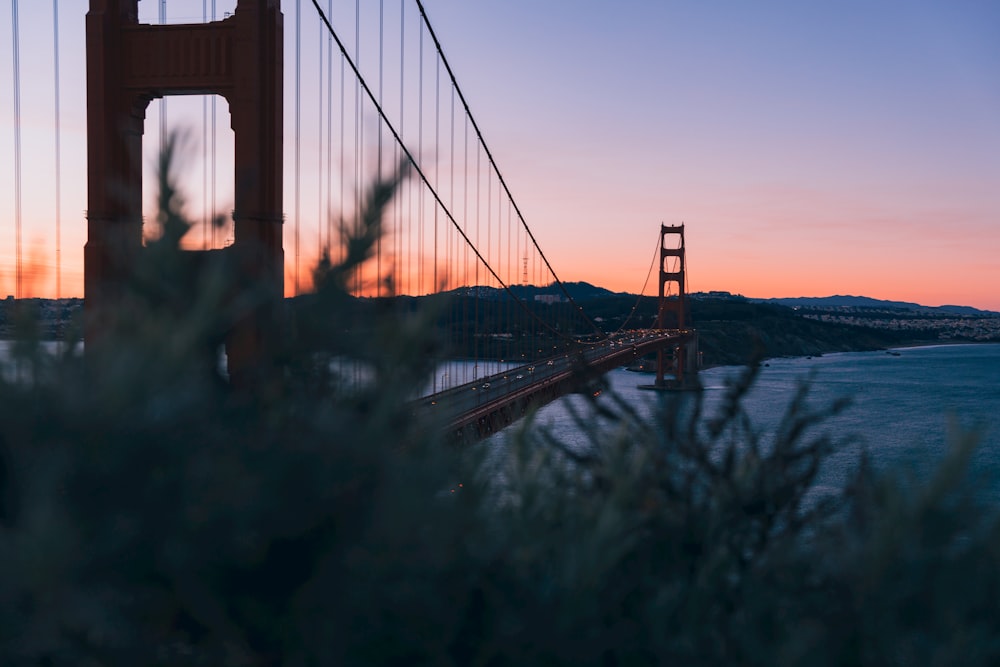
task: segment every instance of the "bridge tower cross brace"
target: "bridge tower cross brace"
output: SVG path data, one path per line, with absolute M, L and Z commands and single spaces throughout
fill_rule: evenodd
M 660 243 L 659 288 L 659 304 L 657 322 L 657 329 L 675 328 L 684 333 L 687 329 L 686 267 L 685 258 L 684 225 L 669 226 L 661 224 Z M 672 363 L 676 386 L 685 386 L 687 366 L 686 360 L 692 345 L 687 336 L 682 335 L 680 342 L 673 352 Z M 667 362 L 667 355 L 660 349 L 657 353 L 656 377 L 655 386 L 664 387 Z M 668 298 L 667 283 L 677 283 L 677 298 Z M 672 259 L 677 259 L 676 270 L 670 270 L 667 262 Z M 679 241 L 674 243 L 667 242 L 670 237 L 679 237 Z M 691 370 L 696 371 L 696 364 Z
M 146 109 L 150 100 L 171 95 L 218 94 L 228 102 L 234 134 L 234 244 L 226 252 L 232 255 L 239 286 L 268 293 L 279 300 L 283 293 L 282 205 L 283 145 L 283 21 L 279 0 L 238 0 L 235 12 L 223 20 L 204 24 L 154 25 L 138 23 L 138 0 L 90 0 L 86 21 L 87 67 L 88 201 L 84 277 L 86 312 L 85 341 L 97 341 L 121 305 L 126 285 L 142 252 L 142 141 Z M 226 342 L 231 377 L 252 371 L 271 342 L 265 306 L 235 322 Z

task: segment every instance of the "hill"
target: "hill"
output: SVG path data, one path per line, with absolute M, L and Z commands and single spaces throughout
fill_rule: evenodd
M 904 302 L 884 302 L 864 297 L 846 297 L 841 306 L 827 299 L 803 299 L 801 304 L 787 305 L 775 300 L 753 300 L 723 292 L 693 294 L 690 303 L 690 322 L 699 332 L 700 345 L 706 365 L 742 364 L 756 357 L 815 356 L 830 352 L 875 350 L 906 345 L 948 342 L 1000 342 L 1000 315 L 963 307 L 956 312 L 914 304 L 910 307 L 892 306 Z M 605 329 L 653 327 L 656 321 L 657 297 L 636 297 L 632 295 L 612 295 L 583 301 L 586 312 Z
M 760 299 L 751 299 L 751 301 L 777 304 L 797 308 L 801 307 L 827 309 L 840 308 L 858 308 L 911 311 L 915 312 L 936 313 L 966 316 L 991 316 L 1000 314 L 992 311 L 985 311 L 973 307 L 956 305 L 926 306 L 917 303 L 876 299 L 862 296 L 835 295 L 827 297 L 803 297 Z
M 509 285 L 509 291 L 500 288 L 485 286 L 465 286 L 451 290 L 447 293 L 456 296 L 477 296 L 483 299 L 492 300 L 508 300 L 512 294 L 519 299 L 530 301 L 540 300 L 561 301 L 566 300 L 566 295 L 576 301 L 585 301 L 617 296 L 629 296 L 624 293 L 617 293 L 582 281 L 563 283 L 563 290 L 554 284 L 544 286 L 526 285 Z
M 869 326 L 817 320 L 806 317 L 790 307 L 775 304 L 703 299 L 692 301 L 691 308 L 692 319 L 699 335 L 699 343 L 706 365 L 724 365 L 743 364 L 756 358 L 769 358 L 787 356 L 817 356 L 832 352 L 877 350 L 909 344 L 939 340 L 932 331 L 896 331 Z
M 753 300 L 724 293 L 692 294 L 689 323 L 697 329 L 706 365 L 742 364 L 756 357 L 814 356 L 830 352 L 873 350 L 911 344 L 974 341 L 1000 341 L 1000 315 L 965 307 L 931 308 L 915 304 L 854 297 Z M 461 340 L 473 348 L 453 347 L 452 354 L 517 358 L 527 349 L 550 349 L 557 341 L 544 340 L 519 310 L 510 308 L 510 294 L 489 286 L 452 290 L 453 303 L 440 323 L 444 340 Z M 566 290 L 604 331 L 654 327 L 657 315 L 657 298 L 618 293 L 583 282 L 565 284 Z M 48 300 L 34 299 L 23 301 L 38 318 L 36 331 L 44 338 L 58 339 L 74 319 L 80 319 L 82 299 Z M 560 291 L 550 286 L 511 286 L 511 292 L 531 305 L 529 309 L 544 318 L 544 313 L 569 307 Z M 0 301 L 0 339 L 13 334 L 13 300 Z M 484 330 L 497 331 L 488 346 L 473 345 L 477 339 L 471 332 Z M 359 312 L 364 311 L 373 300 L 358 300 Z M 410 308 L 416 308 L 422 299 L 406 297 Z M 577 334 L 591 333 L 582 329 Z

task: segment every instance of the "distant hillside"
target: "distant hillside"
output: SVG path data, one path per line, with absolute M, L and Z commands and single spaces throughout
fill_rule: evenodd
M 691 317 L 699 335 L 699 341 L 706 365 L 743 364 L 753 359 L 792 356 L 817 356 L 832 352 L 879 350 L 920 341 L 938 341 L 936 333 L 921 331 L 897 331 L 804 318 L 790 307 L 772 303 L 732 300 L 692 300 Z
M 599 298 L 604 298 L 612 296 L 635 296 L 620 292 L 614 292 L 582 281 L 580 282 L 564 283 L 567 290 L 574 300 L 583 300 Z
M 807 297 L 756 299 L 750 299 L 755 302 L 772 303 L 794 308 L 799 307 L 828 309 L 837 308 L 867 308 L 912 311 L 930 313 L 944 313 L 963 316 L 975 316 L 996 315 L 1000 314 L 992 311 L 986 311 L 967 306 L 951 305 L 945 305 L 938 307 L 926 306 L 916 303 L 876 299 L 862 296 L 837 295 L 826 297 Z
M 705 363 L 709 365 L 744 363 L 756 357 L 814 356 L 831 352 L 875 350 L 920 343 L 989 341 L 1000 342 L 1000 316 L 984 313 L 980 315 L 959 315 L 938 309 L 905 309 L 886 306 L 791 306 L 719 292 L 692 295 L 689 322 L 697 329 Z M 656 326 L 657 298 L 616 295 L 582 304 L 588 314 L 606 330 Z M 881 303 L 873 298 L 863 303 Z
M 618 293 L 584 282 L 568 282 L 563 284 L 566 293 L 575 301 L 585 301 L 625 295 L 624 293 Z M 511 293 L 521 300 L 534 301 L 536 296 L 541 297 L 550 297 L 556 300 L 565 300 L 565 294 L 559 287 L 553 284 L 544 286 L 526 285 L 517 284 L 509 287 Z M 467 286 L 450 290 L 451 294 L 462 296 L 478 296 L 483 299 L 496 300 L 503 300 L 509 298 L 507 292 L 500 288 L 481 286 L 476 287 Z
M 837 351 L 880 349 L 919 342 L 1000 341 L 1000 315 L 966 307 L 929 308 L 916 304 L 847 296 L 820 298 L 753 300 L 722 292 L 692 295 L 689 323 L 698 330 L 705 364 L 740 364 L 758 356 L 766 357 L 815 355 Z M 503 345 L 492 340 L 498 358 L 511 358 L 517 345 L 533 349 L 554 343 L 538 339 L 542 335 L 508 307 L 510 295 L 497 288 L 481 286 L 453 289 L 454 302 L 442 327 L 456 329 L 445 337 L 466 342 L 480 340 L 466 331 L 470 326 L 504 333 Z M 606 331 L 656 327 L 658 305 L 656 297 L 618 293 L 584 282 L 566 283 L 566 289 L 581 306 L 588 317 Z M 82 299 L 48 300 L 36 299 L 24 301 L 38 317 L 38 333 L 44 338 L 60 338 L 74 320 L 80 321 Z M 541 287 L 517 285 L 510 288 L 534 313 L 568 308 L 561 290 L 550 285 Z M 0 301 L 0 339 L 13 336 L 15 319 L 11 300 Z M 359 307 L 372 305 L 368 299 L 358 300 Z M 415 307 L 420 298 L 404 297 Z M 589 333 L 589 327 L 581 326 L 580 334 Z M 475 301 L 476 307 L 465 306 Z

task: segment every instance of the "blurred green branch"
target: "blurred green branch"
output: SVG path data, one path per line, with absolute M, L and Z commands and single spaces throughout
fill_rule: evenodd
M 352 277 L 382 233 L 381 218 L 405 171 L 371 188 L 338 264 L 324 256 L 316 270 L 316 292 L 294 304 L 278 355 L 283 378 L 277 390 L 248 399 L 228 391 L 218 371 L 217 345 L 247 302 L 235 302 L 226 264 L 191 274 L 179 242 L 188 228 L 175 187 L 161 178 L 161 238 L 151 243 L 133 287 L 130 313 L 84 365 L 76 349 L 55 356 L 27 339 L 14 355 L 32 362 L 32 372 L 0 376 L 0 665 L 648 665 L 990 665 L 1000 663 L 1000 616 L 996 612 L 1000 531 L 995 509 L 977 505 L 966 474 L 975 436 L 956 433 L 954 449 L 926 485 L 875 472 L 864 459 L 841 494 L 820 497 L 814 482 L 834 444 L 818 427 L 845 405 L 812 408 L 804 384 L 774 434 L 758 431 L 743 402 L 757 375 L 752 367 L 731 386 L 721 408 L 709 416 L 697 397 L 668 405 L 649 422 L 607 392 L 576 417 L 588 436 L 584 445 L 568 444 L 529 420 L 500 441 L 460 450 L 448 445 L 408 405 L 412 386 L 426 371 L 437 344 L 428 317 L 399 312 L 390 303 L 363 311 L 349 295 Z M 373 371 L 368 382 L 351 382 L 340 364 L 356 362 Z M 166 176 L 174 159 L 170 143 L 160 170 Z

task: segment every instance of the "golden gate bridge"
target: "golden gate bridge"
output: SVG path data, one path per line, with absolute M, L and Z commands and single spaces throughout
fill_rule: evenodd
M 143 255 L 145 245 L 164 232 L 148 211 L 150 196 L 142 157 L 167 145 L 171 121 L 187 113 L 192 135 L 201 131 L 201 165 L 186 169 L 192 204 L 201 201 L 199 222 L 183 243 L 193 257 L 229 257 L 245 284 L 267 284 L 277 296 L 308 292 L 312 265 L 324 254 L 337 258 L 360 216 L 365 184 L 390 179 L 401 164 L 411 173 L 396 190 L 374 250 L 352 277 L 352 296 L 369 300 L 451 293 L 473 300 L 472 328 L 455 325 L 465 339 L 451 348 L 482 362 L 504 362 L 503 370 L 454 378 L 413 401 L 416 408 L 440 412 L 450 431 L 472 439 L 502 428 L 534 407 L 580 387 L 588 379 L 654 351 L 658 356 L 656 388 L 689 386 L 697 367 L 696 336 L 686 319 L 684 226 L 661 226 L 653 262 L 658 258 L 659 312 L 655 326 L 604 331 L 575 300 L 540 247 L 490 149 L 421 0 L 381 0 L 377 3 L 296 0 L 284 15 L 280 0 L 237 0 L 229 11 L 203 0 L 201 16 L 171 16 L 166 0 L 158 0 L 156 19 L 135 0 L 90 0 L 86 21 L 87 239 L 84 251 L 85 340 L 96 341 L 120 304 L 122 287 Z M 15 298 L 29 297 L 23 239 L 21 79 L 18 1 L 11 0 L 13 63 L 12 94 L 15 137 L 13 267 Z M 59 2 L 53 0 L 52 27 L 54 110 L 54 297 L 64 295 L 61 187 Z M 225 343 L 232 381 L 247 382 L 273 339 L 254 312 L 233 325 Z M 479 303 L 505 301 L 490 319 L 478 317 Z M 227 193 L 232 199 L 231 216 L 215 215 Z M 143 141 L 145 134 L 159 135 L 159 142 Z M 511 345 L 514 335 L 531 339 Z

